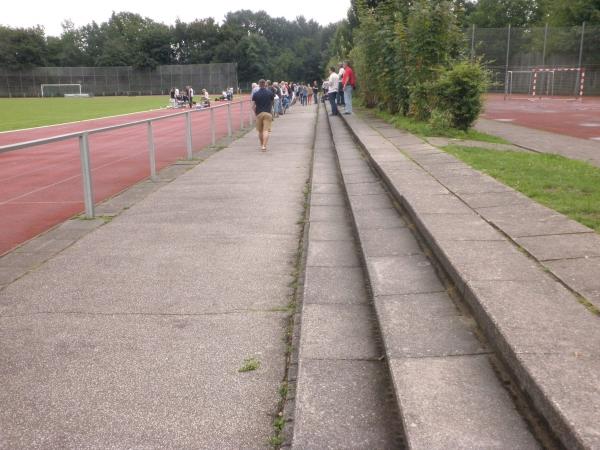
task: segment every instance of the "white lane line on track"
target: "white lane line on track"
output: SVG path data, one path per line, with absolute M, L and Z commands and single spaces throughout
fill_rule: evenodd
M 70 181 L 74 179 L 81 178 L 81 174 L 77 174 L 60 180 L 54 183 L 40 187 L 28 192 L 21 194 L 17 196 L 4 201 L 0 202 L 0 206 L 10 203 L 14 202 L 14 201 L 27 196 L 61 184 L 65 182 Z M 139 152 L 129 154 L 128 156 L 117 159 L 106 163 L 96 167 L 92 168 L 92 173 L 98 170 L 124 160 L 131 159 L 136 156 L 143 153 L 146 154 L 148 150 L 144 150 Z
M 137 114 L 150 113 L 148 112 L 160 111 L 168 108 L 157 108 L 159 109 L 154 109 L 135 112 L 121 114 L 110 116 L 104 116 L 100 117 L 69 122 L 52 124 L 48 125 L 19 129 L 13 130 L 1 131 L 0 134 L 14 133 L 22 131 L 28 131 L 53 127 L 75 124 L 92 121 L 106 119 L 122 117 Z

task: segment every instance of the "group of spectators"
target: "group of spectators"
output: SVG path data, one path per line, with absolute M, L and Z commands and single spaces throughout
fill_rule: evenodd
M 313 98 L 315 103 L 317 102 L 319 88 L 316 79 L 312 84 L 303 82 L 289 82 L 285 81 L 277 82 L 272 82 L 266 79 L 265 84 L 265 88 L 271 91 L 274 96 L 272 116 L 276 117 L 286 112 L 288 108 L 299 101 L 301 105 L 305 106 L 313 103 Z M 252 95 L 259 90 L 259 85 L 256 83 L 252 83 Z
M 319 88 L 316 80 L 311 84 L 303 82 L 299 83 L 282 81 L 273 83 L 269 80 L 260 79 L 258 83 L 252 83 L 252 97 L 253 107 L 257 118 L 256 124 L 262 151 L 266 151 L 271 129 L 272 120 L 281 114 L 285 114 L 288 108 L 300 99 L 300 104 L 305 106 L 312 104 L 314 97 L 314 102 L 318 104 L 319 96 Z M 327 97 L 331 104 L 332 115 L 338 115 L 338 104 L 343 105 L 345 110 L 344 114 L 352 114 L 352 96 L 356 83 L 354 72 L 346 60 L 337 71 L 335 67 L 330 67 L 330 76 L 323 84 L 323 102 Z
M 339 65 L 338 71 L 333 65 L 330 69 L 330 76 L 323 84 L 323 88 L 324 92 L 331 104 L 332 115 L 339 115 L 338 106 L 344 106 L 344 114 L 352 114 L 352 97 L 356 84 L 356 80 L 354 72 L 347 61 Z
M 186 107 L 193 108 L 197 103 L 194 99 L 194 91 L 191 86 L 187 86 L 181 90 L 176 87 L 171 88 L 170 93 L 170 107 L 175 108 L 181 108 Z M 210 106 L 210 98 L 208 93 L 206 89 L 202 89 L 200 107 L 206 107 Z

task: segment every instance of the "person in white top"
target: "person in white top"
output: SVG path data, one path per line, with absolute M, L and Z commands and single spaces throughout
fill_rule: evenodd
M 330 67 L 330 75 L 328 80 L 329 84 L 328 96 L 331 104 L 332 115 L 338 115 L 338 110 L 336 102 L 336 97 L 338 92 L 339 78 L 338 74 L 336 72 L 335 67 Z
M 338 91 L 337 98 L 337 104 L 340 105 L 345 105 L 344 92 L 342 84 L 342 80 L 345 72 L 345 67 L 344 69 L 343 64 L 340 64 L 338 73 L 339 81 Z
M 187 91 L 188 91 L 188 95 L 189 107 L 191 109 L 193 105 L 193 99 L 194 91 L 192 87 L 190 86 L 188 86 Z

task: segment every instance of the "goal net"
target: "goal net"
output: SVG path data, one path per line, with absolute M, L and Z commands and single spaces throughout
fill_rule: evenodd
M 510 98 L 523 98 L 538 99 L 546 97 L 555 98 L 574 98 L 579 99 L 583 97 L 585 80 L 585 69 L 581 68 L 561 67 L 553 68 L 535 68 L 528 70 L 508 71 L 507 74 L 505 94 Z
M 52 97 L 75 96 L 87 96 L 86 94 L 82 94 L 81 88 L 81 84 L 41 84 L 40 88 L 42 97 Z

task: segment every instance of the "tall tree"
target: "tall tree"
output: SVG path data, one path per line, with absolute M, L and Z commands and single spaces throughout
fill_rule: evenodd
M 600 25 L 600 0 L 547 0 L 546 13 L 547 20 L 551 25 L 560 26 L 577 26 L 585 22 L 590 25 Z
M 20 69 L 46 65 L 47 49 L 45 35 L 43 28 L 39 26 L 31 28 L 13 28 L 0 26 L 0 66 L 15 70 Z
M 471 9 L 467 19 L 470 23 L 480 27 L 497 28 L 505 27 L 510 24 L 514 27 L 523 27 L 538 23 L 541 19 L 543 15 L 543 4 L 538 0 L 479 0 Z

